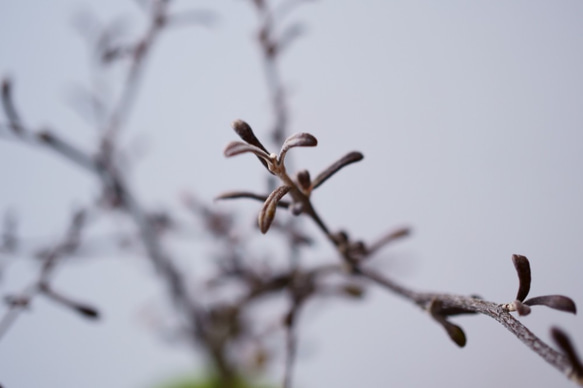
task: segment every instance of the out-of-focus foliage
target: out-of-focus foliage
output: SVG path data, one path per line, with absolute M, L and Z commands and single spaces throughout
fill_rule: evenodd
M 219 379 L 212 377 L 204 377 L 185 376 L 176 378 L 155 386 L 152 388 L 221 388 Z M 254 384 L 240 377 L 236 382 L 233 388 L 274 388 L 271 386 Z

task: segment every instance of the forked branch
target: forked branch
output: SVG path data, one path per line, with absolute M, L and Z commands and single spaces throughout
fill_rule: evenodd
M 264 209 L 273 209 L 266 225 L 263 209 L 258 220 L 263 233 L 267 232 L 275 213 L 275 206 L 288 191 L 292 198 L 290 206 L 294 215 L 305 214 L 312 219 L 335 247 L 351 275 L 363 278 L 414 303 L 427 312 L 439 323 L 443 326 L 449 336 L 458 346 L 463 347 L 466 343 L 466 336 L 462 328 L 449 321 L 449 317 L 461 314 L 481 314 L 491 317 L 508 329 L 517 338 L 551 365 L 576 382 L 583 385 L 583 368 L 570 343 L 555 331 L 554 336 L 566 355 L 554 350 L 509 313 L 517 310 L 520 316 L 530 313 L 530 306 L 542 304 L 561 311 L 576 313 L 576 306 L 572 299 L 561 295 L 552 295 L 533 298 L 525 300 L 530 289 L 531 278 L 530 265 L 526 257 L 519 255 L 513 255 L 513 260 L 519 279 L 519 289 L 514 302 L 502 304 L 486 301 L 474 296 L 465 296 L 436 293 L 427 293 L 415 291 L 364 265 L 364 260 L 380 249 L 384 245 L 409 233 L 407 228 L 398 229 L 382 238 L 368 247 L 361 241 L 352 241 L 346 232 L 331 233 L 312 205 L 311 198 L 312 190 L 317 188 L 331 176 L 346 165 L 362 159 L 362 154 L 355 152 L 349 153 L 326 169 L 311 182 L 309 171 L 300 171 L 294 181 L 286 171 L 284 157 L 279 157 L 255 146 L 259 143 L 248 124 L 238 119 L 233 127 L 245 127 L 246 135 L 243 140 L 252 139 L 254 144 L 239 143 L 235 152 L 234 142 L 226 148 L 225 155 L 232 156 L 247 152 L 253 153 L 264 161 L 268 170 L 278 177 L 283 184 L 265 199 Z M 288 358 L 293 352 L 295 341 L 291 324 L 288 328 Z M 286 144 L 297 138 L 315 139 L 308 144 L 316 146 L 315 138 L 307 133 L 290 136 Z M 287 368 L 283 386 L 289 387 L 289 368 Z M 222 195 L 220 199 L 237 198 L 233 195 Z M 254 199 L 263 199 L 260 195 Z

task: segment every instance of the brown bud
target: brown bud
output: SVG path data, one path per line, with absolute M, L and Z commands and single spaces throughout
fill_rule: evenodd
M 297 180 L 298 184 L 303 191 L 306 192 L 310 190 L 311 182 L 310 175 L 308 171 L 306 170 L 302 170 L 297 173 Z
M 529 306 L 525 304 L 524 304 L 520 301 L 517 300 L 513 302 L 513 303 L 516 310 L 520 316 L 525 316 L 530 314 L 531 310 Z

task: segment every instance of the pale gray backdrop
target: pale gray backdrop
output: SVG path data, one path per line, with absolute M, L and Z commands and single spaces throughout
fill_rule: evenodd
M 384 269 L 419 289 L 479 294 L 492 301 L 509 302 L 515 296 L 517 280 L 510 258 L 514 252 L 529 256 L 533 272 L 532 296 L 553 293 L 567 294 L 583 307 L 583 130 L 583 4 L 579 1 L 374 1 L 322 0 L 302 7 L 291 19 L 305 21 L 308 33 L 283 55 L 283 76 L 291 91 L 292 131 L 311 131 L 321 143 L 317 149 L 293 151 L 293 164 L 316 171 L 349 150 L 363 151 L 364 161 L 345 170 L 316 192 L 314 201 L 332 228 L 342 227 L 370 240 L 395 225 L 412 225 L 414 236 L 388 249 L 377 259 Z M 235 118 L 244 118 L 263 135 L 271 120 L 259 53 L 254 38 L 258 24 L 250 6 L 242 0 L 177 1 L 178 8 L 206 7 L 219 15 L 214 28 L 186 28 L 170 32 L 156 45 L 124 143 L 141 143 L 146 153 L 134 166 L 134 184 L 147 204 L 177 203 L 179 194 L 189 189 L 208 202 L 222 190 L 263 188 L 265 170 L 251 156 L 225 161 L 221 149 L 235 137 L 228 124 Z M 295 375 L 296 387 L 416 387 L 573 386 L 566 379 L 489 318 L 479 317 L 458 318 L 468 337 L 467 347 L 460 350 L 448 339 L 441 327 L 413 306 L 383 291 L 371 290 L 365 303 L 319 302 L 308 307 L 300 328 L 300 356 Z M 90 324 L 64 309 L 39 299 L 0 343 L 0 382 L 6 387 L 83 387 L 138 388 L 203 366 L 184 346 L 167 344 L 143 318 L 163 305 L 159 287 L 148 265 L 133 257 L 113 257 L 105 253 L 83 257 L 60 270 L 55 284 L 102 308 L 104 320 Z M 139 9 L 130 1 L 0 1 L 0 6 L 0 73 L 14 79 L 16 99 L 27 122 L 36 127 L 48 124 L 86 148 L 92 145 L 96 135 L 68 104 L 74 84 L 88 84 L 87 48 L 71 25 L 74 14 L 89 8 L 105 21 L 124 14 L 138 32 L 143 23 Z M 94 179 L 50 153 L 3 140 L 0 144 L 0 209 L 14 209 L 21 221 L 21 233 L 35 241 L 48 241 L 65 227 L 70 210 L 91 200 L 99 191 Z M 550 325 L 558 324 L 568 331 L 583 352 L 582 318 L 540 307 L 522 320 L 546 341 Z M 35 267 L 23 258 L 5 272 L 0 287 L 2 294 L 19 289 L 33 276 Z M 259 205 L 244 202 L 230 204 L 251 225 Z M 313 260 L 333 258 L 333 252 L 322 239 Z M 203 270 L 204 249 L 191 257 L 193 268 Z M 280 368 L 273 369 L 273 378 L 279 381 Z M 104 227 L 104 236 L 116 229 Z

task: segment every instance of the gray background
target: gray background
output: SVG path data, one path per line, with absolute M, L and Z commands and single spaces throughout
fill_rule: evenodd
M 383 251 L 376 260 L 385 271 L 418 289 L 479 294 L 491 301 L 510 302 L 518 287 L 510 255 L 520 253 L 530 257 L 533 273 L 532 296 L 561 292 L 583 305 L 583 205 L 583 130 L 583 3 L 576 1 L 325 1 L 305 5 L 291 19 L 304 21 L 309 31 L 283 55 L 282 72 L 291 91 L 292 131 L 311 131 L 320 141 L 317 149 L 293 151 L 293 164 L 316 172 L 349 150 L 363 151 L 365 160 L 343 171 L 314 194 L 314 201 L 329 224 L 370 240 L 397 225 L 412 225 L 414 236 Z M 235 136 L 229 127 L 233 119 L 244 118 L 262 135 L 272 122 L 260 58 L 254 39 L 258 21 L 246 1 L 201 1 L 177 1 L 178 8 L 209 7 L 220 16 L 214 28 L 185 28 L 167 33 L 156 46 L 123 144 L 141 143 L 146 153 L 134 166 L 132 183 L 149 206 L 178 202 L 180 192 L 191 191 L 207 201 L 226 189 L 262 189 L 266 173 L 253 157 L 224 160 L 221 149 Z M 488 317 L 458 318 L 469 339 L 462 351 L 452 344 L 439 326 L 413 306 L 385 292 L 372 289 L 365 302 L 319 301 L 308 307 L 300 328 L 300 358 L 294 375 L 298 387 L 414 387 L 573 386 L 564 378 Z M 148 265 L 135 257 L 119 257 L 99 248 L 62 268 L 55 279 L 60 288 L 101 307 L 105 318 L 97 324 L 88 323 L 59 307 L 39 299 L 0 343 L 0 382 L 7 387 L 143 387 L 204 365 L 184 347 L 164 341 L 143 317 L 163 307 L 157 282 Z M 77 11 L 89 8 L 105 22 L 123 13 L 138 32 L 144 19 L 131 1 L 2 1 L 0 16 L 0 74 L 14 78 L 18 104 L 31 127 L 49 126 L 90 150 L 96 134 L 69 106 L 72 87 L 89 80 L 87 49 L 70 22 Z M 21 220 L 21 232 L 35 242 L 48 241 L 66 226 L 70 210 L 98 195 L 98 185 L 85 173 L 47 152 L 4 140 L 0 142 L 0 209 L 14 209 Z M 521 320 L 546 341 L 549 327 L 556 324 L 567 330 L 583 351 L 583 332 L 580 318 L 541 307 Z M 35 265 L 20 259 L 6 271 L 0 285 L 2 294 L 19 289 L 35 275 Z M 174 251 L 187 254 L 193 272 L 202 273 L 207 250 L 201 242 L 187 249 L 188 237 L 180 240 Z M 240 202 L 224 206 L 239 210 L 243 225 L 252 226 L 259 204 Z M 309 257 L 332 260 L 333 252 L 323 239 Z M 116 227 L 104 224 L 102 234 L 113 233 Z M 281 369 L 276 365 L 271 376 L 278 381 Z M 270 238 L 257 238 L 258 247 Z M 269 242 L 267 252 L 278 252 Z

